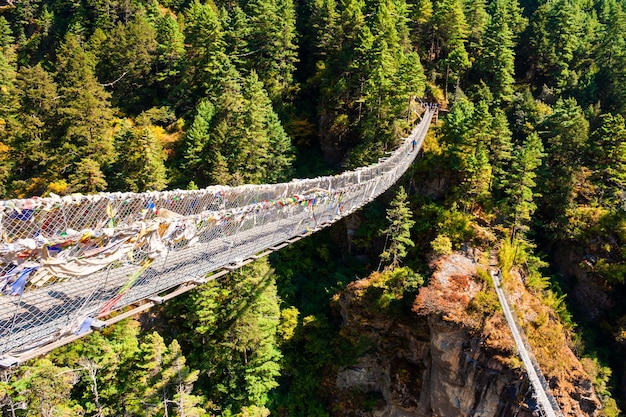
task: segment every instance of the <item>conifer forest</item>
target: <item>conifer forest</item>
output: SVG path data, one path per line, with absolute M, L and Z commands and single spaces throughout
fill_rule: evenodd
M 607 417 L 618 417 L 626 405 L 626 1 L 611 0 L 0 0 L 0 199 L 110 191 L 146 191 L 279 182 L 331 174 L 373 163 L 395 148 L 418 118 L 418 102 L 437 103 L 440 110 L 417 160 L 397 185 L 351 218 L 144 313 L 0 373 L 0 409 L 3 416 L 148 416 L 301 417 L 348 416 L 329 406 L 336 367 L 350 364 L 366 347 L 340 332 L 341 319 L 331 304 L 334 296 L 353 281 L 375 274 L 381 292 L 369 302 L 391 315 L 409 315 L 417 293 L 428 284 L 430 260 L 453 252 L 500 247 L 501 264 L 524 270 L 527 286 L 552 309 L 573 352 L 585 362 Z M 574 297 L 574 287 L 583 275 L 603 297 Z M 481 311 L 491 315 L 487 297 Z

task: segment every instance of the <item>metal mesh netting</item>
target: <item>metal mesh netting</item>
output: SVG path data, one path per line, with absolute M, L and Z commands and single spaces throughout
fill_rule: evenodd
M 376 164 L 338 175 L 298 180 L 280 184 L 246 185 L 238 187 L 213 186 L 202 190 L 135 193 L 107 193 L 0 201 L 0 355 L 28 350 L 75 333 L 93 318 L 104 317 L 115 311 L 193 280 L 200 279 L 211 272 L 240 262 L 290 239 L 326 226 L 366 204 L 390 187 L 406 170 L 419 152 L 434 112 L 426 108 L 421 122 L 397 150 Z

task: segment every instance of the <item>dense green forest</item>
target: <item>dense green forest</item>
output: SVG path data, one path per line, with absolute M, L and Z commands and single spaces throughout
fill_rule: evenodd
M 395 147 L 414 119 L 409 103 L 418 98 L 441 105 L 442 111 L 419 160 L 403 180 L 405 187 L 368 206 L 360 215 L 361 225 L 348 251 L 343 223 L 175 300 L 150 315 L 111 327 L 0 376 L 0 407 L 7 416 L 330 416 L 323 380 L 358 349 L 338 335 L 338 320 L 329 310 L 329 298 L 349 282 L 382 267 L 396 285 L 383 295 L 410 301 L 427 275 L 427 255 L 500 242 L 507 265 L 523 265 L 530 278 L 528 284 L 553 306 L 568 329 L 574 352 L 598 363 L 597 388 L 605 403 L 605 415 L 615 416 L 626 407 L 626 313 L 624 300 L 626 271 L 626 2 L 613 0 L 212 0 L 0 0 L 0 198 L 107 191 L 140 191 L 273 182 L 333 172 L 370 163 Z M 564 264 L 573 264 L 611 300 L 591 311 L 569 294 L 576 280 Z M 384 202 L 395 199 L 387 212 Z

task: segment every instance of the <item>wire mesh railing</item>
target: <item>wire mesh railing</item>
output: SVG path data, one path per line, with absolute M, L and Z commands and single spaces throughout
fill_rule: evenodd
M 564 417 L 564 416 L 556 399 L 552 393 L 552 389 L 547 381 L 533 352 L 532 348 L 520 321 L 520 317 L 521 317 L 514 304 L 509 304 L 509 307 L 512 313 L 513 323 L 518 331 L 524 346 L 527 351 L 534 370 L 541 385 L 545 392 L 551 407 L 557 417 Z M 505 298 L 507 293 L 503 291 Z
M 494 287 L 498 296 L 505 318 L 510 329 L 516 344 L 518 352 L 523 362 L 537 402 L 538 410 L 542 416 L 549 417 L 564 417 L 556 400 L 552 394 L 551 390 L 532 352 L 532 349 L 519 322 L 517 313 L 508 302 L 505 291 L 502 287 L 502 274 L 499 269 L 497 273 L 492 271 L 491 275 L 494 283 Z
M 278 184 L 248 185 L 237 187 L 213 186 L 200 190 L 180 190 L 138 193 L 103 193 L 92 195 L 74 195 L 0 201 L 0 358 L 30 350 L 76 333 L 93 320 L 191 281 L 200 279 L 209 273 L 238 263 L 290 239 L 322 228 L 349 214 L 375 198 L 396 182 L 416 157 L 428 129 L 434 110 L 426 107 L 421 121 L 395 151 L 375 164 L 338 175 L 296 180 Z

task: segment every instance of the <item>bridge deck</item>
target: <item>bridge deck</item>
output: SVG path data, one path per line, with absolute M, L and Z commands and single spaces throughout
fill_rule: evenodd
M 433 109 L 425 109 L 422 121 L 396 151 L 376 164 L 334 176 L 293 181 L 289 183 L 231 188 L 216 187 L 195 191 L 173 191 L 136 194 L 104 194 L 93 196 L 71 196 L 59 198 L 3 201 L 0 207 L 0 279 L 5 278 L 5 287 L 17 295 L 0 295 L 0 356 L 23 358 L 47 345 L 56 346 L 59 340 L 72 339 L 76 332 L 86 330 L 82 324 L 94 319 L 107 317 L 114 311 L 145 302 L 190 281 L 201 281 L 207 274 L 224 268 L 232 269 L 245 260 L 260 256 L 297 240 L 302 235 L 329 225 L 371 201 L 395 183 L 415 158 L 427 132 L 433 113 Z M 20 277 L 30 280 L 25 289 L 13 289 Z

